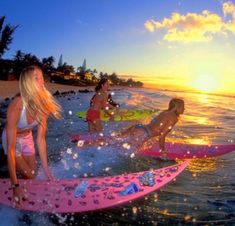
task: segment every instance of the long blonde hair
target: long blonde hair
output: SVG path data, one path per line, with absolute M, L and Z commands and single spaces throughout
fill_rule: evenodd
M 21 72 L 21 73 L 19 81 L 19 87 L 21 96 L 23 103 L 23 104 L 33 117 L 34 115 L 36 120 L 39 124 L 40 123 L 42 119 L 51 115 L 57 119 L 61 118 L 61 107 L 50 93 L 44 86 L 41 89 L 38 85 L 36 79 L 36 72 L 37 70 L 41 72 L 42 74 L 42 70 L 39 67 L 35 66 L 30 66 L 26 68 Z

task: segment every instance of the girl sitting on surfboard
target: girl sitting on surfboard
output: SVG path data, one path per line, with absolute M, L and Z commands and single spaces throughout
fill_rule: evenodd
M 169 105 L 167 110 L 165 110 L 155 117 L 150 123 L 145 125 L 143 124 L 137 124 L 132 126 L 126 130 L 120 132 L 116 134 L 114 132 L 114 137 L 123 142 L 127 137 L 127 143 L 135 147 L 139 147 L 146 141 L 154 137 L 159 137 L 159 146 L 161 151 L 163 155 L 166 153 L 165 146 L 165 139 L 166 135 L 170 132 L 173 127 L 178 121 L 180 115 L 183 114 L 184 110 L 184 101 L 178 98 L 174 98 L 170 100 Z
M 50 115 L 54 116 L 56 118 L 60 118 L 61 107 L 55 100 L 44 86 L 44 81 L 42 72 L 40 68 L 36 66 L 31 66 L 24 69 L 20 75 L 19 84 L 20 93 L 16 96 L 10 104 L 7 111 L 7 116 L 6 127 L 2 134 L 2 140 L 4 151 L 7 156 L 8 166 L 13 193 L 13 200 L 20 205 L 23 195 L 16 174 L 16 170 L 19 170 L 23 177 L 27 179 L 31 179 L 35 177 L 36 165 L 36 161 L 34 143 L 32 133 L 33 127 L 37 126 L 37 145 L 39 154 L 46 177 L 50 180 L 54 178 L 48 168 L 46 144 L 45 138 L 47 126 L 47 120 Z
M 108 95 L 109 82 L 107 78 L 102 78 L 99 82 L 95 89 L 96 94 L 92 97 L 90 105 L 90 107 L 87 112 L 86 117 L 87 122 L 88 124 L 88 128 L 90 133 L 98 133 L 102 131 L 103 129 L 102 120 L 101 122 L 100 115 L 100 111 L 103 110 L 105 111 L 106 115 L 107 115 L 111 118 L 113 118 L 113 115 L 108 112 L 109 109 L 114 107 L 113 105 L 109 103 L 109 93 Z

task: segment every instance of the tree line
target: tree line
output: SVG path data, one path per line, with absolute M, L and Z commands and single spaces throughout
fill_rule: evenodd
M 72 65 L 66 64 L 68 63 L 62 61 L 62 54 L 60 58 L 58 65 L 54 67 L 55 61 L 55 57 L 51 56 L 40 59 L 35 55 L 30 53 L 25 53 L 18 49 L 12 59 L 3 59 L 3 55 L 8 49 L 13 40 L 13 34 L 17 29 L 20 25 L 14 26 L 7 24 L 4 27 L 5 16 L 0 16 L 0 80 L 9 80 L 9 75 L 12 75 L 14 79 L 19 79 L 19 76 L 23 68 L 31 65 L 35 65 L 39 66 L 43 70 L 46 80 L 65 84 L 76 85 L 95 85 L 99 79 L 103 77 L 107 77 L 114 85 L 118 85 L 138 87 L 143 87 L 143 82 L 133 80 L 132 78 L 126 79 L 119 78 L 117 74 L 115 73 L 110 74 L 102 72 L 98 73 L 96 69 L 90 69 L 83 66 L 80 66 L 75 69 Z

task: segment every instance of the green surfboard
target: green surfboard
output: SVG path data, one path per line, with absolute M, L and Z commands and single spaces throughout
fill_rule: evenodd
M 119 109 L 119 110 L 117 113 L 116 110 L 109 110 L 109 114 L 115 115 L 113 116 L 115 117 L 111 120 L 110 120 L 110 116 L 102 110 L 101 113 L 101 120 L 103 121 L 123 121 L 136 120 L 144 118 L 149 116 L 157 112 L 158 110 L 137 109 L 136 109 Z M 79 118 L 85 119 L 86 117 L 86 113 L 85 111 L 81 111 L 76 113 Z

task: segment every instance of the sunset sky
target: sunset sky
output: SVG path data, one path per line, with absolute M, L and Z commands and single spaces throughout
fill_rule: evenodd
M 146 84 L 155 84 L 161 88 L 175 87 L 194 88 L 199 91 L 220 92 L 228 92 L 235 93 L 235 1 L 201 0 L 184 0 L 180 1 L 170 0 L 159 1 L 155 0 L 88 0 L 84 1 L 76 0 L 36 0 L 32 1 L 24 0 L 0 0 L 0 16 L 6 16 L 5 23 L 19 26 L 14 34 L 14 38 L 9 50 L 2 58 L 12 58 L 17 50 L 34 54 L 40 58 L 51 56 L 55 57 L 57 66 L 60 54 L 64 55 L 63 60 L 76 68 L 82 64 L 84 58 L 86 58 L 88 67 L 100 71 L 110 73 L 115 72 L 119 75 L 133 75 L 134 79 L 139 80 Z

